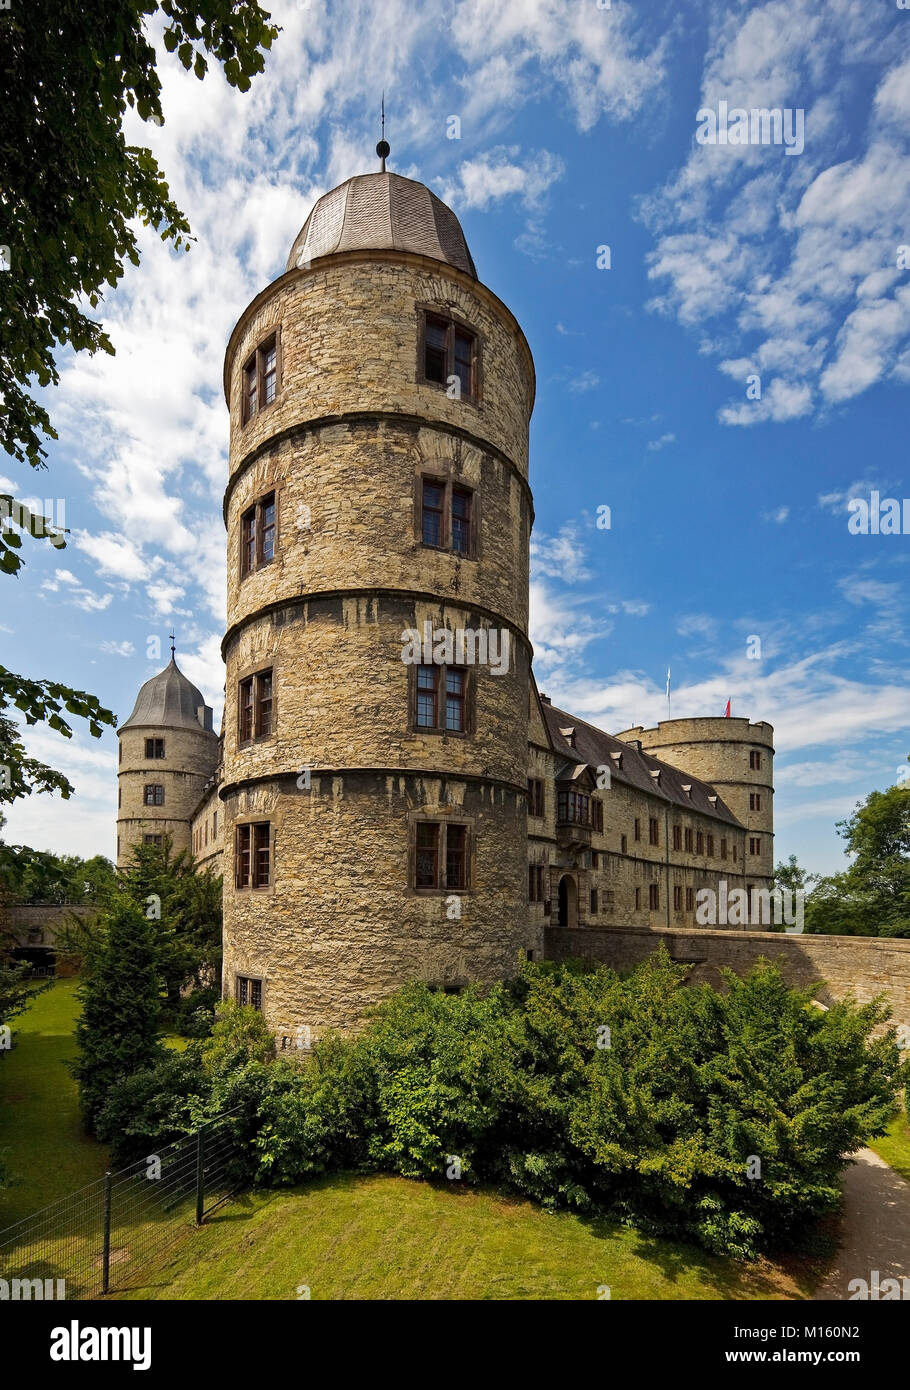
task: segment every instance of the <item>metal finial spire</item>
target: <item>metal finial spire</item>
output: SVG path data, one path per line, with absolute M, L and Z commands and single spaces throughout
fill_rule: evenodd
M 390 152 L 390 147 L 385 138 L 384 90 L 383 90 L 381 104 L 381 138 L 376 147 L 376 152 L 381 161 L 381 172 L 386 172 L 386 158 Z
M 171 643 L 171 647 L 172 659 L 175 655 L 175 635 L 173 632 L 169 635 L 169 639 Z

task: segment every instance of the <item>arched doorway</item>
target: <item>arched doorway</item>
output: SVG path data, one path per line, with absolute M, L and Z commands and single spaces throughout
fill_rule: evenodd
M 577 889 L 574 879 L 571 875 L 565 874 L 560 880 L 558 886 L 558 925 L 565 927 L 577 927 Z

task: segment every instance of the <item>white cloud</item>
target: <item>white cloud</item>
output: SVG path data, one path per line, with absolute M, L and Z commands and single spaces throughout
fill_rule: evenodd
M 660 451 L 668 445 L 674 443 L 676 439 L 675 433 L 666 433 L 656 439 L 649 441 L 647 447 L 649 451 Z
M 579 537 L 577 524 L 567 523 L 561 527 L 557 536 L 553 537 L 539 531 L 532 534 L 530 548 L 532 574 L 561 579 L 564 583 L 574 583 L 588 579 L 591 575 L 586 564 L 585 548 Z

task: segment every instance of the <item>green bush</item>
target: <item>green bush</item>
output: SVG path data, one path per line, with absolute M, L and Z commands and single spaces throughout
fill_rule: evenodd
M 744 981 L 729 974 L 726 993 L 682 984 L 684 973 L 662 950 L 624 979 L 604 968 L 528 964 L 515 984 L 448 995 L 414 983 L 385 1003 L 359 1037 L 322 1039 L 304 1067 L 275 1059 L 262 1015 L 230 1005 L 196 1055 L 196 1095 L 211 1114 L 231 1108 L 239 1135 L 249 1140 L 249 1177 L 265 1185 L 293 1184 L 335 1170 L 394 1172 L 416 1178 L 494 1184 L 553 1207 L 608 1213 L 648 1231 L 696 1241 L 709 1250 L 746 1257 L 797 1241 L 811 1223 L 837 1203 L 846 1156 L 886 1127 L 905 1074 L 892 1031 L 874 1040 L 871 1032 L 887 1017 L 882 1005 L 843 1003 L 821 1012 L 805 993 L 786 988 L 775 967 L 760 963 Z M 144 1125 L 150 1126 L 148 1087 Z

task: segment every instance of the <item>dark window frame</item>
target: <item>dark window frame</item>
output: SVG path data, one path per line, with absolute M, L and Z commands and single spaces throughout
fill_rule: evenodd
M 144 784 L 143 799 L 143 805 L 149 807 L 163 806 L 165 803 L 165 788 L 163 784 L 151 783 L 153 784 Z
M 238 681 L 237 728 L 238 746 L 243 747 L 272 737 L 275 730 L 275 692 L 274 667 L 268 667 L 250 673 Z M 264 710 L 267 711 L 267 728 L 265 724 Z M 267 684 L 268 694 L 262 693 Z
M 429 549 L 451 554 L 461 559 L 478 559 L 479 507 L 478 490 L 460 478 L 421 472 L 418 478 L 416 530 L 419 544 Z M 439 540 L 427 539 L 425 520 L 427 515 L 438 518 Z M 455 545 L 456 521 L 464 520 L 467 533 L 467 545 Z M 442 493 L 441 505 L 426 505 L 426 488 L 436 489 Z M 454 503 L 456 497 L 465 498 L 467 502 L 465 519 L 456 517 Z
M 420 896 L 445 895 L 472 891 L 474 843 L 473 828 L 470 821 L 427 817 L 412 820 L 410 836 L 410 854 L 409 883 L 411 891 Z M 420 873 L 420 854 L 433 854 L 431 871 Z M 453 882 L 451 871 L 455 854 L 460 867 L 459 882 Z M 456 831 L 461 842 L 455 850 L 450 844 L 449 830 Z M 418 882 L 418 878 L 432 878 L 432 882 Z
M 474 714 L 475 686 L 473 669 L 466 665 L 420 662 L 409 666 L 409 684 L 410 732 L 417 734 L 462 738 L 474 733 Z M 427 696 L 433 694 L 433 723 L 419 722 L 421 704 L 420 695 Z M 448 721 L 450 700 L 454 708 L 461 707 L 462 727 L 449 727 Z M 448 690 L 449 674 L 459 672 L 463 678 L 461 692 Z M 421 672 L 434 671 L 434 686 L 421 685 Z
M 264 493 L 243 510 L 240 520 L 240 542 L 239 565 L 241 581 L 274 562 L 278 552 L 279 489 L 273 488 Z M 263 519 L 270 505 L 272 510 L 272 519 L 270 523 Z M 265 541 L 270 532 L 271 551 L 267 556 Z M 248 528 L 252 519 L 252 530 Z
M 545 802 L 544 781 L 540 778 L 528 778 L 528 815 L 538 819 L 545 817 Z
M 262 1012 L 263 981 L 261 977 L 250 977 L 237 974 L 235 978 L 235 1001 L 242 1007 L 252 1007 Z
M 465 392 L 463 384 L 458 401 L 479 405 L 482 398 L 482 337 L 475 327 L 447 310 L 428 305 L 420 305 L 417 352 L 417 380 L 419 384 L 447 391 L 450 377 L 457 376 L 463 381 L 462 374 L 458 369 L 461 359 L 456 352 L 456 338 L 470 339 L 471 351 L 469 368 L 470 376 L 470 389 Z M 444 358 L 439 367 L 440 376 L 428 373 L 428 354 L 427 331 L 430 325 L 442 331 L 443 341 L 441 348 L 430 349 Z
M 280 325 L 276 325 L 262 338 L 248 355 L 241 369 L 240 385 L 241 393 L 241 424 L 245 427 L 257 416 L 277 402 L 280 396 L 282 380 L 282 354 Z M 274 389 L 271 399 L 266 400 L 267 380 L 271 374 L 274 378 Z M 274 366 L 270 371 L 267 365 L 269 354 L 274 349 L 275 357 Z M 255 390 L 255 404 L 251 404 L 251 383 Z
M 235 888 L 239 891 L 263 891 L 272 887 L 274 880 L 273 846 L 272 827 L 270 821 L 250 821 L 235 825 L 235 855 L 234 874 Z
M 145 740 L 145 759 L 152 761 L 164 759 L 165 755 L 165 739 L 156 737 L 147 737 Z

